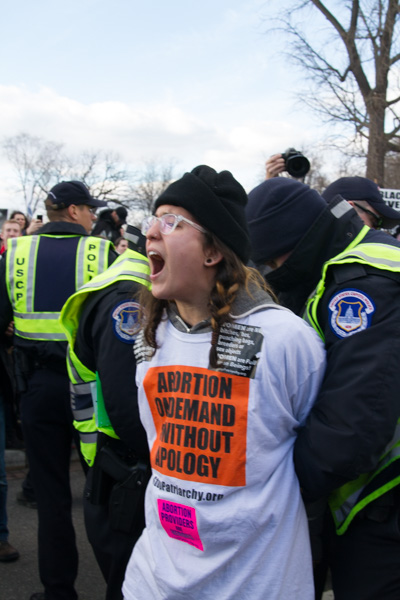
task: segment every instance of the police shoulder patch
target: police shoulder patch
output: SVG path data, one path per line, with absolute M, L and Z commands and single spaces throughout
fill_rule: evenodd
M 343 289 L 334 295 L 331 299 L 328 305 L 331 329 L 338 337 L 342 338 L 347 337 L 370 327 L 372 316 L 375 311 L 375 306 L 371 298 L 361 291 L 354 289 Z
M 113 321 L 114 333 L 119 340 L 125 343 L 132 344 L 134 343 L 140 328 L 138 316 L 139 316 L 139 304 L 132 301 L 122 301 L 113 308 L 111 315 Z

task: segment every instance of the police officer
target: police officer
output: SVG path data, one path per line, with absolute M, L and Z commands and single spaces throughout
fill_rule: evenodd
M 32 594 L 31 600 L 73 600 L 78 597 L 74 587 L 78 566 L 78 557 L 71 515 L 71 493 L 69 479 L 69 467 L 73 430 L 66 359 L 67 341 L 59 322 L 60 311 L 66 299 L 80 287 L 106 268 L 117 256 L 110 241 L 88 236 L 95 218 L 94 211 L 107 203 L 93 198 L 84 184 L 77 181 L 62 181 L 51 189 L 45 202 L 49 222 L 42 227 L 37 235 L 20 237 L 9 241 L 6 259 L 0 264 L 0 328 L 3 332 L 10 321 L 14 321 L 14 345 L 17 361 L 23 433 L 38 509 L 39 530 L 38 535 L 39 573 L 46 592 Z
M 144 238 L 138 229 L 129 225 L 125 234 L 129 247 L 108 270 L 94 278 L 67 301 L 62 311 L 61 320 L 69 341 L 68 363 L 72 388 L 72 402 L 76 428 L 80 432 L 82 452 L 90 466 L 86 485 L 84 506 L 86 531 L 99 565 L 107 584 L 107 600 L 123 599 L 121 589 L 126 567 L 134 545 L 144 527 L 144 491 L 149 473 L 148 447 L 145 433 L 139 418 L 135 380 L 135 361 L 132 347 L 138 332 L 138 315 L 139 305 L 136 297 L 142 286 L 150 287 L 148 259 L 144 255 Z M 94 417 L 93 402 L 96 408 Z M 96 393 L 92 394 L 95 385 Z
M 328 203 L 334 197 L 339 194 L 351 204 L 363 222 L 371 228 L 376 229 L 392 229 L 400 224 L 400 212 L 390 207 L 383 199 L 381 193 L 377 184 L 367 178 L 358 176 L 352 177 L 343 177 L 336 180 L 327 187 L 321 195 Z
M 272 178 L 250 191 L 247 211 L 254 261 L 273 268 L 265 277 L 284 305 L 307 318 L 325 341 L 328 360 L 327 371 L 316 402 L 304 427 L 299 431 L 294 453 L 296 469 L 306 501 L 329 497 L 330 512 L 327 517 L 322 540 L 331 570 L 335 600 L 376 599 L 394 600 L 400 598 L 400 501 L 399 402 L 400 371 L 399 367 L 400 345 L 400 244 L 386 233 L 366 227 L 349 203 L 338 194 L 328 203 L 307 186 L 291 179 Z M 317 598 L 322 593 L 316 580 Z

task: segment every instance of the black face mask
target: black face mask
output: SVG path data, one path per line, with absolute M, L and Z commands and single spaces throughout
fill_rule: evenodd
M 266 274 L 265 279 L 277 296 L 280 304 L 293 311 L 297 315 L 302 316 L 307 299 L 315 287 L 320 277 L 320 273 L 314 273 L 313 279 L 306 279 L 297 275 L 296 271 L 290 268 L 290 264 L 285 263 L 277 269 Z
M 346 211 L 338 218 L 331 213 L 344 200 L 338 195 L 317 218 L 286 260 L 278 269 L 271 271 L 264 276 L 266 280 L 278 297 L 281 304 L 301 316 L 308 298 L 315 288 L 320 278 L 323 264 L 326 260 L 334 256 L 345 248 L 354 236 L 364 225 L 351 207 L 345 202 Z M 351 226 L 352 214 L 356 220 L 356 224 Z

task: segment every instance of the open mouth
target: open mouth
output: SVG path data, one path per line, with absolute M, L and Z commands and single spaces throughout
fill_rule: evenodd
M 149 261 L 151 270 L 151 276 L 155 276 L 159 274 L 162 270 L 164 266 L 165 262 L 161 255 L 154 251 L 150 251 L 148 254 Z

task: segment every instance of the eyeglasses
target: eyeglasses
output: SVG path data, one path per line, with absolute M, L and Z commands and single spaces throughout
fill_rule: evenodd
M 383 218 L 376 214 L 370 210 L 365 208 L 359 204 L 355 202 L 354 201 L 354 206 L 357 206 L 359 209 L 368 214 L 374 219 L 374 223 L 376 223 L 374 228 L 377 229 L 381 228 L 383 223 Z
M 160 217 L 153 215 L 147 217 L 142 221 L 141 231 L 144 236 L 146 236 L 149 230 L 155 222 L 159 222 L 159 228 L 162 234 L 167 235 L 171 234 L 176 228 L 179 223 L 183 221 L 203 233 L 207 233 L 205 229 L 199 225 L 181 215 L 171 214 L 165 214 Z

